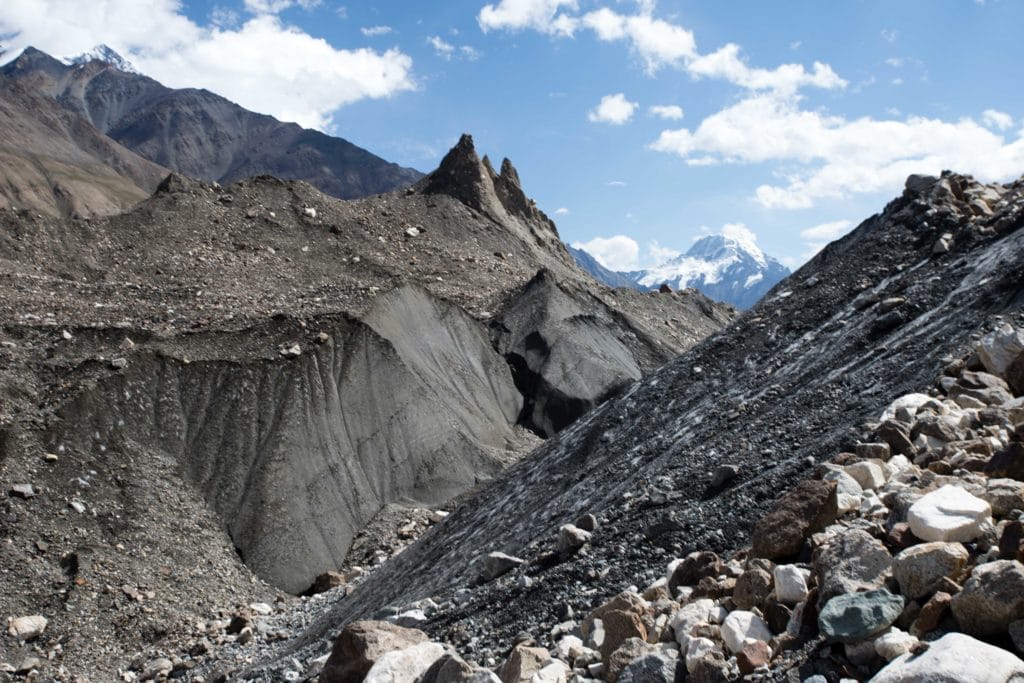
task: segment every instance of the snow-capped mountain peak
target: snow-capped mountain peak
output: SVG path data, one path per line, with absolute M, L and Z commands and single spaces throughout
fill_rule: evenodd
M 643 290 L 657 289 L 664 283 L 677 290 L 693 287 L 710 297 L 743 308 L 751 307 L 778 282 L 789 275 L 789 270 L 778 261 L 764 253 L 757 244 L 754 233 L 742 226 L 727 226 L 721 233 L 705 235 L 696 240 L 688 251 L 654 267 L 626 273 L 612 273 L 616 278 L 609 278 L 607 270 L 589 263 L 595 259 L 576 256 L 577 262 L 595 277 L 611 286 L 620 286 L 621 277 L 625 277 L 637 288 Z
M 683 258 L 687 257 L 716 262 L 728 259 L 740 259 L 744 257 L 751 259 L 761 267 L 768 267 L 768 258 L 753 239 L 741 234 L 711 234 L 698 239 L 687 252 Z
M 133 64 L 112 48 L 104 44 L 101 44 L 94 47 L 90 50 L 77 56 L 64 58 L 64 62 L 69 65 L 79 65 L 94 61 L 104 62 L 113 66 L 119 70 L 127 73 L 140 74 Z

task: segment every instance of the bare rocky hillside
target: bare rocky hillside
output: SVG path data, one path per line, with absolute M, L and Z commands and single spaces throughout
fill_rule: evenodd
M 663 574 L 671 559 L 702 549 L 729 556 L 749 544 L 752 527 L 791 485 L 814 474 L 820 463 L 877 437 L 879 415 L 894 398 L 929 386 L 956 358 L 969 365 L 976 339 L 1005 322 L 1023 325 L 1024 182 L 988 187 L 962 175 L 946 174 L 942 178 L 910 177 L 904 194 L 773 289 L 761 303 L 735 322 L 568 428 L 508 470 L 395 559 L 380 568 L 349 595 L 339 594 L 305 615 L 321 615 L 307 628 L 292 619 L 293 640 L 225 651 L 218 669 L 248 671 L 248 680 L 271 680 L 287 671 L 313 671 L 322 666 L 338 631 L 354 619 L 399 615 L 477 663 L 497 668 L 515 644 L 530 640 L 553 651 L 564 622 L 576 620 L 631 586 L 643 588 Z M 591 528 L 592 535 L 566 537 L 559 529 L 569 523 Z
M 0 662 L 41 654 L 47 675 L 75 672 L 110 681 L 138 651 L 172 651 L 208 628 L 217 631 L 217 611 L 303 592 L 321 573 L 350 565 L 346 553 L 377 513 L 437 506 L 490 480 L 540 442 L 530 405 L 555 405 L 548 396 L 570 397 L 573 419 L 730 321 L 735 312 L 696 293 L 648 294 L 603 288 L 572 264 L 552 223 L 527 199 L 509 162 L 496 174 L 465 135 L 436 172 L 414 189 L 347 202 L 325 196 L 306 183 L 261 177 L 224 187 L 173 175 L 132 211 L 101 220 L 59 220 L 24 212 L 0 211 L 0 437 L 0 517 L 4 614 L 38 614 L 51 620 L 44 635 L 23 646 L 15 639 L 2 641 Z M 573 344 L 593 352 L 582 387 L 562 370 L 563 352 L 533 373 L 545 382 L 525 383 L 514 375 L 514 351 L 494 341 L 528 334 L 553 350 Z M 562 292 L 558 301 L 501 332 L 508 311 L 540 280 Z

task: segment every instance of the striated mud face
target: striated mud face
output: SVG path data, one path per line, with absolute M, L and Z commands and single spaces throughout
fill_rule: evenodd
M 368 320 L 384 332 L 396 330 L 412 307 L 418 317 L 413 328 L 428 353 L 419 353 L 411 339 L 397 336 L 397 347 L 364 324 L 344 319 L 333 320 L 316 331 L 327 339 L 310 351 L 290 360 L 252 358 L 210 357 L 185 363 L 190 347 L 179 348 L 174 357 L 157 352 L 135 358 L 123 374 L 108 377 L 58 413 L 59 421 L 48 434 L 49 448 L 57 452 L 103 450 L 145 457 L 158 450 L 180 462 L 183 473 L 225 522 L 234 544 L 247 564 L 266 581 L 296 594 L 307 588 L 317 574 L 340 566 L 356 532 L 388 502 L 406 501 L 435 506 L 493 476 L 511 458 L 518 439 L 512 427 L 521 403 L 504 361 L 491 350 L 477 324 L 455 308 L 420 291 L 406 289 L 380 301 Z M 457 363 L 462 370 L 438 380 L 446 363 Z M 206 339 L 190 343 L 200 355 Z

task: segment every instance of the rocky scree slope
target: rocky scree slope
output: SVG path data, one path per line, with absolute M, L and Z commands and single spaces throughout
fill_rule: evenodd
M 1024 330 L 1003 322 L 967 355 L 950 361 L 928 392 L 899 396 L 864 427 L 877 441 L 856 444 L 855 451 L 835 454 L 789 491 L 754 526 L 751 546 L 737 549 L 728 561 L 706 548 L 668 562 L 664 573 L 642 590 L 632 586 L 585 614 L 562 605 L 561 621 L 540 639 L 517 634 L 503 663 L 472 664 L 416 627 L 437 604 L 429 599 L 400 614 L 346 624 L 329 655 L 313 661 L 307 670 L 294 658 L 284 680 L 318 672 L 320 683 L 401 679 L 423 683 L 548 681 L 666 683 L 676 681 L 777 680 L 825 683 L 830 680 L 870 680 L 875 683 L 953 681 L 1009 683 L 1024 677 L 1024 535 Z M 582 553 L 602 528 L 592 514 L 559 528 L 556 552 L 563 563 Z M 498 554 L 490 556 L 491 580 L 522 569 L 521 560 Z M 518 582 L 530 586 L 529 574 L 519 574 Z
M 43 655 L 49 675 L 73 670 L 108 680 L 137 649 L 175 650 L 175 638 L 210 634 L 221 610 L 273 596 L 269 583 L 293 593 L 305 590 L 319 573 L 343 566 L 353 536 L 387 503 L 432 505 L 481 484 L 538 442 L 517 423 L 524 403 L 506 359 L 494 348 L 487 325 L 542 270 L 565 291 L 588 298 L 577 304 L 609 346 L 631 348 L 631 365 L 649 370 L 728 321 L 731 311 L 702 297 L 614 292 L 600 287 L 570 263 L 553 225 L 526 199 L 509 162 L 494 176 L 466 136 L 441 167 L 477 168 L 484 181 L 468 196 L 447 172 L 416 189 L 347 202 L 325 196 L 305 183 L 261 177 L 225 188 L 172 175 L 147 200 L 128 213 L 97 220 L 60 220 L 0 210 L 0 359 L 0 525 L 5 543 L 3 614 L 39 612 L 51 620 L 46 633 L 29 648 Z M 16 640 L 4 641 L 6 662 L 22 651 Z M 193 573 L 209 569 L 210 579 L 188 583 Z
M 813 472 L 819 461 L 875 437 L 861 426 L 892 398 L 927 385 L 951 359 L 968 353 L 972 336 L 995 324 L 997 315 L 1013 316 L 1019 326 L 1024 294 L 1020 286 L 1024 249 L 1024 182 L 989 187 L 954 173 L 938 178 L 910 177 L 905 193 L 783 282 L 742 318 L 568 428 L 497 479 L 336 605 L 292 642 L 244 652 L 244 658 L 260 657 L 263 664 L 249 667 L 250 677 L 274 677 L 297 660 L 311 663 L 326 653 L 337 630 L 353 619 L 401 611 L 429 597 L 433 603 L 420 627 L 476 662 L 500 661 L 521 631 L 549 647 L 551 629 L 569 613 L 584 614 L 627 587 L 647 585 L 661 575 L 668 560 L 703 548 L 727 555 L 748 543 L 751 526 L 771 507 L 779 493 Z M 558 528 L 592 513 L 598 526 L 582 551 L 565 560 L 557 551 Z M 499 551 L 520 559 L 511 571 L 495 580 L 484 557 Z
M 305 180 L 327 194 L 346 199 L 390 191 L 410 185 L 423 176 L 417 171 L 390 163 L 349 142 L 247 110 L 207 90 L 168 88 L 146 76 L 121 70 L 109 61 L 94 59 L 69 66 L 30 46 L 17 58 L 0 68 L 0 77 L 51 98 L 67 110 L 80 115 L 108 137 L 146 159 L 177 172 L 209 182 L 231 183 L 254 175 L 272 175 L 279 178 Z
M 65 109 L 51 99 L 19 83 L 0 78 L 0 128 L 6 132 L 0 143 L 0 206 L 40 212 L 50 216 L 71 216 L 83 218 L 120 212 L 148 197 L 167 174 L 167 170 L 143 158 L 104 135 L 80 115 Z

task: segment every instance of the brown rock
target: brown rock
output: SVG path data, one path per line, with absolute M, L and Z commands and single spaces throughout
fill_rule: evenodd
M 226 628 L 227 634 L 239 634 L 245 628 L 252 628 L 254 624 L 252 612 L 248 609 L 241 609 L 234 615 Z
M 674 596 L 677 588 L 681 586 L 693 586 L 698 584 L 700 580 L 707 577 L 716 578 L 723 573 L 724 567 L 719 558 L 714 552 L 708 551 L 690 553 L 676 568 L 669 579 L 669 591 Z
M 605 680 L 611 683 L 616 683 L 621 673 L 630 663 L 646 654 L 657 651 L 655 647 L 636 637 L 632 637 L 620 643 L 620 645 L 603 658 L 605 666 Z
M 781 498 L 774 507 L 754 528 L 752 542 L 752 556 L 772 559 L 789 557 L 798 554 L 806 538 L 834 522 L 838 513 L 835 481 L 803 480 Z
M 720 580 L 710 577 L 704 577 L 699 581 L 692 594 L 692 598 L 696 599 L 701 598 L 720 599 L 733 592 L 736 583 L 736 579 L 730 578 Z
M 645 601 L 638 595 L 630 591 L 623 591 L 607 602 L 591 611 L 584 619 L 581 625 L 581 629 L 584 639 L 590 636 L 594 620 L 603 618 L 606 613 L 613 611 L 623 611 L 635 613 L 639 615 L 645 612 L 647 608 Z
M 427 635 L 418 629 L 408 629 L 386 622 L 365 620 L 354 622 L 347 625 L 336 640 L 330 656 L 320 676 L 320 683 L 360 683 L 377 660 L 385 653 L 406 648 L 428 640 Z
M 909 547 L 920 541 L 913 534 L 907 522 L 900 522 L 893 525 L 887 534 L 885 540 L 886 545 L 894 552 L 898 552 Z
M 752 640 L 744 643 L 740 651 L 736 653 L 737 663 L 739 667 L 740 673 L 744 675 L 752 673 L 757 669 L 768 665 L 771 660 L 771 652 L 768 644 L 762 641 Z
M 738 608 L 746 610 L 763 605 L 773 588 L 773 579 L 772 574 L 762 569 L 756 568 L 745 571 L 736 581 L 736 585 L 733 594 L 733 601 Z
M 785 605 L 774 601 L 769 601 L 763 608 L 764 619 L 773 633 L 777 634 L 785 632 L 793 612 Z
M 941 591 L 934 594 L 922 608 L 910 628 L 911 634 L 917 637 L 921 637 L 937 628 L 949 609 L 952 601 L 952 595 Z
M 611 655 L 629 639 L 636 638 L 645 643 L 647 638 L 647 632 L 642 620 L 637 613 L 618 610 L 607 611 L 601 618 L 605 633 L 604 642 L 598 647 L 607 666 Z
M 906 631 L 909 631 L 914 622 L 920 614 L 923 606 L 918 602 L 910 599 L 905 605 L 903 610 L 895 622 L 898 627 Z
M 1009 560 L 1015 560 L 1024 562 L 1024 523 L 1018 520 L 1014 520 L 1006 524 L 999 541 L 999 555 L 1000 559 Z
M 1003 449 L 995 453 L 989 461 L 984 470 L 989 477 L 996 478 L 1011 478 L 1024 482 L 1024 444 L 1017 442 L 1013 442 Z
M 533 676 L 551 661 L 550 655 L 546 649 L 519 645 L 514 648 L 509 657 L 502 666 L 497 674 L 503 683 L 529 683 Z
M 312 585 L 308 591 L 310 595 L 322 593 L 335 588 L 346 585 L 346 580 L 344 575 L 335 571 L 327 571 L 317 576 Z

